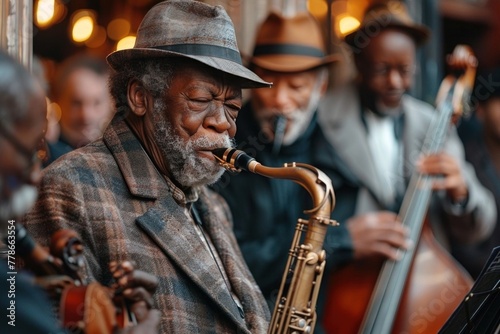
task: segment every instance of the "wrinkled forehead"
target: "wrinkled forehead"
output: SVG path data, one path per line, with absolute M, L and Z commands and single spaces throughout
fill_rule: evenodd
M 242 84 L 243 82 L 241 78 L 213 68 L 195 61 L 189 61 L 187 66 L 173 66 L 174 72 L 174 80 L 190 78 L 189 82 L 196 84 L 196 83 L 201 84 L 203 83 L 212 85 L 223 88 L 229 89 L 235 92 L 239 92 L 241 95 Z

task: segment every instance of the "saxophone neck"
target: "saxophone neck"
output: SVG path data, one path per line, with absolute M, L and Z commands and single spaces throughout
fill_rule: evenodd
M 310 165 L 302 163 L 288 163 L 281 167 L 270 167 L 264 166 L 243 151 L 232 148 L 219 148 L 212 151 L 219 164 L 227 170 L 234 172 L 238 172 L 244 170 L 271 178 L 288 179 L 297 183 L 307 190 L 312 198 L 314 207 L 305 211 L 308 214 L 315 212 L 321 208 L 329 210 L 328 215 L 333 209 L 335 205 L 335 198 L 330 178 L 320 170 Z

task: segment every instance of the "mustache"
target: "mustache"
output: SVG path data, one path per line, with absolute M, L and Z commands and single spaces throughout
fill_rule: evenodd
M 228 148 L 236 146 L 235 140 L 227 135 L 215 138 L 204 137 L 193 140 L 191 143 L 193 149 L 199 151 L 211 151 L 218 148 Z
M 293 121 L 300 117 L 300 115 L 307 110 L 300 108 L 296 108 L 286 112 L 281 111 L 283 110 L 265 108 L 267 109 L 260 109 L 258 119 L 261 121 L 265 121 L 274 124 L 280 119 L 285 119 L 288 121 Z

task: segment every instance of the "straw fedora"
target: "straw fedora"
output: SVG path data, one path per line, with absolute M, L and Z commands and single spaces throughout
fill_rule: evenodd
M 378 3 L 371 6 L 366 10 L 362 21 L 359 28 L 353 32 L 345 36 L 345 42 L 351 46 L 361 48 L 366 45 L 370 38 L 375 36 L 383 30 L 389 28 L 395 28 L 405 32 L 413 38 L 418 46 L 426 42 L 430 35 L 430 31 L 427 27 L 415 23 L 409 14 L 406 5 L 401 1 L 389 1 L 385 3 Z
M 271 12 L 262 23 L 257 31 L 255 44 L 253 54 L 249 60 L 251 64 L 268 70 L 282 72 L 294 72 L 308 70 L 321 66 L 330 64 L 339 60 L 337 56 L 326 54 L 325 43 L 318 22 L 308 13 L 300 13 L 292 17 L 285 17 L 275 12 Z
M 271 87 L 270 83 L 266 82 L 254 73 L 243 66 L 237 43 L 233 24 L 222 6 L 212 6 L 195 0 L 170 0 L 159 3 L 149 10 L 143 19 L 138 30 L 135 44 L 133 48 L 116 51 L 107 56 L 107 61 L 113 69 L 118 70 L 124 63 L 133 59 L 160 57 L 186 57 L 198 61 L 216 69 L 237 77 L 241 79 L 241 88 L 248 88 Z

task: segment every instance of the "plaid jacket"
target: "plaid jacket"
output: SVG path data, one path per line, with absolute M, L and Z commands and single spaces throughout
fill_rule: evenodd
M 111 261 L 133 260 L 138 269 L 155 274 L 160 281 L 154 297 L 155 305 L 162 313 L 160 333 L 266 333 L 268 324 L 269 314 L 266 303 L 243 259 L 233 234 L 230 212 L 222 198 L 207 188 L 201 188 L 199 196 L 205 228 L 219 254 L 233 291 L 243 305 L 244 320 L 240 314 L 215 262 L 198 235 L 193 224 L 182 207 L 175 202 L 164 179 L 160 176 L 135 137 L 123 120 L 115 118 L 105 132 L 102 139 L 83 148 L 69 153 L 44 170 L 38 201 L 23 223 L 39 243 L 47 245 L 53 232 L 61 228 L 75 229 L 80 235 L 84 245 L 89 279 L 95 279 L 106 285 L 112 281 L 107 265 Z

